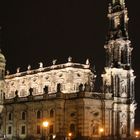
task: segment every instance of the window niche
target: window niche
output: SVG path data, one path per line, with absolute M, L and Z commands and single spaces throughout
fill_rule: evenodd
M 53 109 L 51 109 L 50 112 L 50 118 L 53 118 L 55 113 Z
M 84 91 L 89 92 L 93 91 L 91 89 L 91 85 L 90 87 L 89 83 L 85 83 L 84 87 L 85 85 Z
M 37 128 L 37 134 L 41 134 L 41 126 L 39 125 L 38 124 L 36 130 Z
M 54 130 L 54 126 L 52 125 L 50 125 L 49 132 L 51 134 L 53 134 Z
M 70 132 L 75 133 L 76 129 L 75 124 L 71 124 L 70 127 Z
M 22 120 L 26 120 L 26 112 L 23 111 L 21 114 L 21 118 Z
M 15 98 L 18 98 L 18 90 L 16 90 L 15 93 Z
M 8 114 L 8 120 L 11 121 L 12 119 L 12 113 L 10 111 Z
M 30 88 L 29 91 L 29 95 L 32 96 L 33 94 L 33 88 Z
M 48 86 L 45 85 L 44 89 L 43 87 L 43 90 L 45 94 L 48 94 Z
M 92 134 L 95 135 L 99 135 L 99 124 L 97 123 L 93 123 L 92 128 Z
M 36 113 L 37 116 L 37 119 L 41 119 L 41 111 L 37 111 L 37 115 Z
M 83 90 L 83 86 L 84 88 L 83 84 L 80 84 L 79 87 L 79 92 L 82 92 Z
M 21 127 L 21 134 L 24 135 L 26 134 L 26 126 L 24 125 L 22 126 Z
M 12 126 L 8 126 L 8 133 L 7 131 L 8 135 L 10 135 L 12 134 Z
M 62 86 L 59 82 L 57 85 L 57 93 L 60 93 L 61 92 L 61 88 Z

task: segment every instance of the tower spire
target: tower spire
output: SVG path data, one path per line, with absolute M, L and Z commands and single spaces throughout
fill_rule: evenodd
M 128 89 L 124 92 L 126 93 L 126 97 L 129 97 L 134 98 L 134 91 L 131 89 L 134 89 L 134 81 L 135 77 L 133 73 L 133 70 L 131 64 L 131 58 L 133 47 L 132 49 L 131 42 L 128 37 L 128 13 L 127 9 L 125 5 L 125 1 L 123 0 L 112 0 L 112 1 L 109 5 L 108 11 L 109 25 L 109 33 L 107 37 L 108 37 L 106 43 L 104 47 L 106 51 L 106 59 L 105 74 L 103 74 L 103 80 L 106 81 L 109 74 L 110 76 L 110 81 L 107 82 L 110 83 L 110 85 L 109 89 L 108 86 L 105 82 L 103 87 L 107 87 L 108 90 L 113 93 L 114 96 L 123 96 L 120 92 L 122 87 L 120 86 L 120 82 L 122 81 L 126 81 L 125 89 Z M 113 85 L 112 88 L 111 85 L 112 85 Z
M 117 67 L 126 69 L 130 69 L 131 67 L 131 53 L 132 49 L 131 46 L 131 42 L 127 39 L 129 39 L 128 34 L 128 11 L 125 5 L 125 1 L 123 0 L 112 0 L 112 1 L 109 5 L 108 11 L 109 27 L 106 43 L 105 47 L 107 56 L 106 59 L 106 66 L 109 67 Z
M 116 114 L 117 115 L 113 114 L 114 115 L 112 119 L 113 124 L 112 133 L 115 136 L 123 137 L 126 136 L 131 136 L 133 135 L 134 127 L 134 120 L 133 123 L 131 121 L 126 123 L 123 118 L 122 112 L 126 112 L 125 113 L 127 117 L 127 120 L 131 120 L 131 118 L 130 109 L 135 115 L 135 108 L 131 109 L 131 106 L 135 106 L 135 93 L 134 89 L 135 77 L 134 72 L 131 66 L 131 55 L 132 51 L 131 42 L 129 39 L 128 34 L 128 12 L 124 0 L 111 0 L 111 2 L 108 9 L 109 27 L 108 34 L 105 46 L 104 47 L 106 51 L 106 62 L 105 71 L 102 75 L 103 79 L 103 92 L 106 98 L 111 97 L 115 98 L 114 99 L 114 103 L 113 110 L 115 110 Z M 123 130 L 124 126 L 129 129 L 124 132 Z M 124 106 L 128 108 L 126 110 L 122 109 Z
M 111 39 L 115 39 L 120 38 L 120 37 L 124 39 L 128 39 L 128 13 L 127 9 L 125 5 L 125 1 L 123 0 L 112 0 L 111 4 L 109 6 L 108 11 L 109 25 L 109 29 L 107 39 L 107 41 Z

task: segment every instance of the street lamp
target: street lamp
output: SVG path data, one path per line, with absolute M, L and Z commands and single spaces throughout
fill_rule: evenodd
M 103 130 L 105 129 L 101 128 L 99 129 L 100 133 L 103 133 L 105 131 Z
M 139 131 L 135 131 L 135 137 L 138 138 L 140 134 L 140 132 Z
M 52 137 L 54 140 L 56 137 L 56 135 L 54 133 Z
M 42 132 L 43 136 L 43 140 L 45 140 L 45 137 L 46 135 L 44 135 L 44 132 L 49 125 L 49 122 L 47 121 L 43 121 L 42 125 L 43 127 L 43 134 Z M 48 140 L 48 131 L 47 129 L 47 140 Z
M 99 130 L 101 138 L 102 138 L 104 130 L 105 129 L 101 128 Z
M 68 133 L 69 140 L 71 140 L 72 135 L 71 131 L 70 133 Z
M 49 124 L 48 121 L 44 121 L 43 123 L 43 127 L 46 128 L 47 128 Z

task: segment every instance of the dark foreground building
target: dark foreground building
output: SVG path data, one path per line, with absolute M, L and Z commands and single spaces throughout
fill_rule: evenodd
M 112 0 L 112 2 L 109 6 L 108 10 L 109 28 L 106 42 L 104 47 L 106 52 L 106 63 L 102 77 L 103 89 L 101 93 L 97 92 L 94 87 L 96 80 L 96 76 L 93 70 L 90 66 L 89 60 L 87 60 L 85 64 L 74 63 L 70 56 L 67 63 L 57 65 L 55 60 L 53 61 L 53 65 L 45 68 L 41 62 L 38 69 L 32 70 L 29 65 L 26 72 L 20 72 L 19 68 L 17 69 L 17 73 L 10 75 L 8 71 L 5 77 L 5 70 L 6 60 L 2 53 L 0 53 L 0 113 L 0 133 L 9 140 L 20 139 L 39 140 L 44 138 L 49 139 L 56 139 L 60 140 L 65 138 L 76 138 L 80 140 L 85 139 L 105 138 L 115 139 L 124 138 L 128 139 L 133 137 L 136 104 L 135 101 L 134 85 L 135 79 L 131 65 L 131 54 L 132 50 L 131 43 L 128 36 L 128 12 L 124 0 Z M 42 124 L 45 120 L 50 124 L 45 128 Z

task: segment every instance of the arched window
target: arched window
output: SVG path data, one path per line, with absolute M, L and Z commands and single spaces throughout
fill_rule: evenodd
M 89 83 L 85 83 L 85 86 L 84 91 L 90 92 L 91 91 L 91 87 Z
M 80 84 L 79 87 L 79 92 L 83 91 L 83 84 Z
M 30 88 L 29 90 L 29 94 L 32 95 L 33 93 L 33 88 Z
M 92 132 L 93 135 L 98 135 L 99 133 L 99 126 L 96 122 L 94 125 L 93 123 Z
M 43 89 L 45 94 L 49 93 L 48 92 L 48 86 L 45 86 L 44 89 Z
M 70 127 L 70 132 L 75 133 L 75 124 L 71 124 Z
M 8 120 L 12 120 L 12 114 L 11 111 L 8 115 Z
M 26 112 L 22 112 L 21 117 L 22 120 L 26 120 Z
M 11 135 L 12 133 L 12 126 L 8 126 L 8 134 Z
M 41 111 L 37 111 L 37 119 L 41 119 Z
M 123 65 L 125 61 L 124 50 L 123 48 L 121 51 L 121 62 Z
M 21 127 L 21 134 L 24 135 L 26 134 L 26 126 L 24 125 L 22 126 Z
M 15 93 L 15 97 L 18 97 L 18 90 L 16 90 Z
M 54 130 L 54 126 L 52 125 L 50 125 L 49 132 L 51 134 L 52 134 Z
M 61 84 L 59 84 L 61 83 L 57 84 L 57 92 L 61 92 Z
M 54 110 L 52 108 L 50 111 L 50 118 L 53 118 L 54 116 Z
M 39 125 L 37 125 L 37 134 L 41 134 L 41 126 Z

